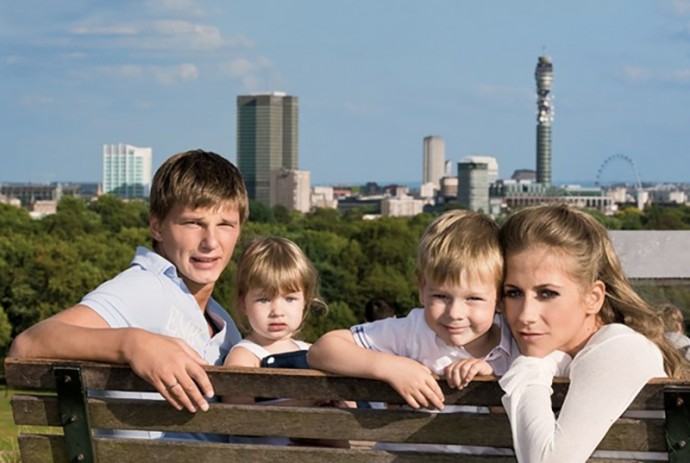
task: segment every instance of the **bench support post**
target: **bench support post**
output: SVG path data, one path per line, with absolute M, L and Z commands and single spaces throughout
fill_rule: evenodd
M 88 411 L 86 405 L 87 393 L 84 388 L 80 369 L 72 367 L 55 367 L 53 371 L 55 379 L 60 412 L 60 417 L 63 427 L 68 459 L 70 463 L 94 463 L 94 456 Z
M 664 392 L 664 399 L 666 420 L 665 425 L 665 431 L 669 454 L 669 461 L 672 463 L 690 462 L 690 387 L 670 386 Z

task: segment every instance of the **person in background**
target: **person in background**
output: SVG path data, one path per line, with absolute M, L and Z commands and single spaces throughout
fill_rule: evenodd
M 506 263 L 506 271 L 503 287 L 503 312 L 523 355 L 516 359 L 499 382 L 505 394 L 502 400 L 510 421 L 516 457 L 520 463 L 582 463 L 588 460 L 610 427 L 626 409 L 645 384 L 653 377 L 689 378 L 689 373 L 677 350 L 666 341 L 660 316 L 633 290 L 627 279 L 605 228 L 590 215 L 566 205 L 550 205 L 525 208 L 510 216 L 499 232 Z M 554 376 L 564 376 L 570 379 L 569 388 L 557 418 L 552 410 L 551 385 Z
M 165 161 L 154 175 L 150 196 L 149 223 L 154 249 L 138 248 L 129 268 L 89 293 L 77 304 L 29 328 L 16 338 L 9 352 L 9 357 L 43 357 L 73 359 L 129 364 L 134 372 L 150 383 L 175 408 L 192 412 L 208 409 L 208 401 L 215 395 L 203 365 L 221 365 L 231 347 L 240 340 L 240 333 L 228 312 L 211 297 L 216 283 L 230 261 L 242 227 L 248 216 L 248 196 L 242 176 L 234 165 L 216 153 L 195 150 L 176 154 Z
M 366 301 L 364 314 L 366 323 L 387 318 L 395 318 L 396 314 L 394 308 L 385 299 L 379 298 L 373 298 Z
M 677 307 L 671 304 L 663 304 L 658 307 L 658 309 L 665 326 L 665 337 L 672 345 L 676 347 L 687 360 L 690 361 L 690 338 L 684 334 L 684 329 L 685 325 L 682 311 Z

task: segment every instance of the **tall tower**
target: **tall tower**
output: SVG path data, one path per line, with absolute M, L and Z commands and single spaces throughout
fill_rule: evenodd
M 149 196 L 152 178 L 152 148 L 148 147 L 143 148 L 125 144 L 109 145 L 103 145 L 103 192 L 123 198 L 145 198 Z
M 553 104 L 551 90 L 553 79 L 553 66 L 550 58 L 545 55 L 539 57 L 535 72 L 535 78 L 537 86 L 537 107 L 538 111 L 537 118 L 536 157 L 537 163 L 536 170 L 537 176 L 536 181 L 541 184 L 550 185 L 552 172 L 551 165 L 552 153 L 551 149 L 552 145 L 552 136 L 551 127 L 554 117 Z
M 250 199 L 260 201 L 268 206 L 270 202 L 270 180 L 272 171 L 283 168 L 293 170 L 298 168 L 298 98 L 281 92 L 237 97 L 237 164 L 244 178 Z
M 438 136 L 428 136 L 424 138 L 423 147 L 423 175 L 422 184 L 433 183 L 436 190 L 440 189 L 440 179 L 444 176 L 445 168 L 445 143 L 442 137 Z

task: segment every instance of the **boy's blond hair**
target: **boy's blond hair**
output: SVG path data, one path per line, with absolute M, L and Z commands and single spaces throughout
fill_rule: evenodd
M 442 214 L 427 227 L 420 241 L 417 258 L 416 278 L 419 289 L 428 283 L 441 285 L 445 284 L 456 285 L 460 283 L 461 274 L 464 270 L 470 277 L 492 278 L 496 285 L 497 291 L 500 291 L 504 269 L 504 262 L 499 242 L 499 229 L 495 222 L 482 213 L 464 210 L 452 210 Z

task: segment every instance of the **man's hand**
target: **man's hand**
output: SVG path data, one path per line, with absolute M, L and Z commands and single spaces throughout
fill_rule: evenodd
M 443 370 L 449 387 L 454 388 L 461 389 L 467 386 L 474 377 L 478 375 L 489 375 L 493 374 L 493 368 L 483 359 L 470 358 L 457 361 L 448 366 Z
M 202 366 L 208 364 L 192 348 L 180 339 L 152 333 L 138 329 L 132 329 L 127 335 L 127 340 L 123 344 L 123 355 L 135 373 L 154 386 L 165 399 L 178 410 L 186 409 L 193 413 L 200 409 L 204 411 L 208 410 L 209 405 L 206 399 L 212 397 L 214 393 L 211 383 Z
M 430 369 L 418 362 L 408 358 L 402 357 L 393 357 L 387 363 L 386 370 L 384 378 L 398 393 L 407 403 L 412 409 L 427 408 L 442 410 L 444 406 L 444 396 L 438 384 L 437 380 L 433 375 Z

